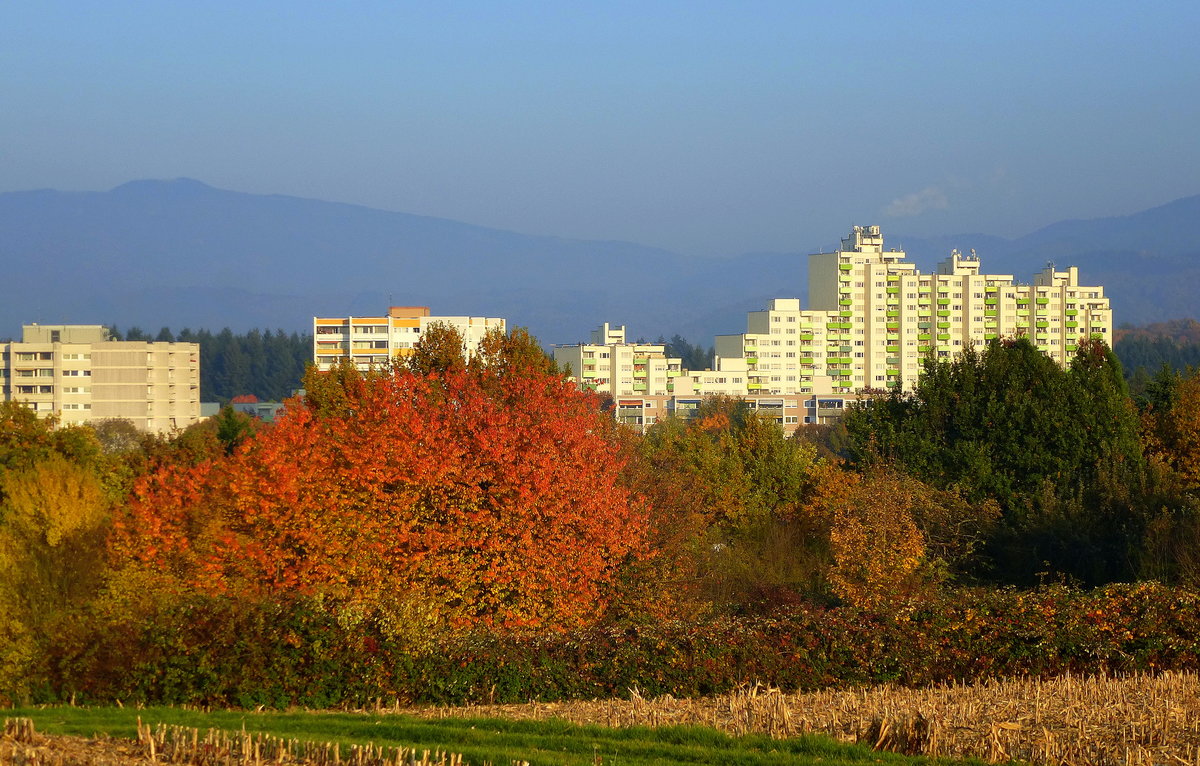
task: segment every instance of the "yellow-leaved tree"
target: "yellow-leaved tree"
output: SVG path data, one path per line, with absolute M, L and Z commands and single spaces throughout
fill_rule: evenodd
M 897 610 L 928 580 L 922 567 L 926 552 L 925 539 L 914 518 L 914 513 L 926 499 L 919 482 L 880 469 L 861 476 L 847 476 L 836 490 L 822 499 L 828 506 L 831 518 L 830 543 L 834 564 L 829 574 L 832 590 L 844 601 L 863 608 L 888 612 Z
M 27 467 L 0 470 L 0 575 L 0 696 L 26 694 L 28 679 L 35 677 L 34 667 L 55 625 L 71 608 L 86 602 L 98 589 L 103 570 L 104 540 L 109 518 L 109 502 L 94 472 L 54 452 Z

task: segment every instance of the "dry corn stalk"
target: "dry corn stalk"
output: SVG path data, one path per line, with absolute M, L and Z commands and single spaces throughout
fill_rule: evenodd
M 198 729 L 161 724 L 154 726 L 142 722 L 138 717 L 136 740 L 125 747 L 89 748 L 92 742 L 82 740 L 67 747 L 52 738 L 37 737 L 30 719 L 5 719 L 4 739 L 0 741 L 0 764 L 7 766 L 108 766 L 115 763 L 182 764 L 188 766 L 463 766 L 463 755 L 436 750 L 380 747 L 373 744 L 342 746 L 336 743 L 319 743 L 279 738 L 264 734 L 241 732 L 236 733 L 211 729 L 203 733 Z
M 526 705 L 480 705 L 442 709 L 436 714 L 517 718 L 559 718 L 582 724 L 633 725 L 708 725 L 733 734 L 755 732 L 782 738 L 811 732 L 905 753 L 1004 761 L 1016 759 L 1038 764 L 1200 764 L 1200 676 L 1194 673 L 1165 673 L 1117 678 L 1065 676 L 1059 678 L 996 680 L 973 686 L 955 684 L 915 689 L 888 686 L 794 694 L 759 685 L 744 687 L 726 695 L 701 699 L 647 698 L 635 691 L 625 700 Z M 403 712 L 428 716 L 428 711 L 412 709 Z

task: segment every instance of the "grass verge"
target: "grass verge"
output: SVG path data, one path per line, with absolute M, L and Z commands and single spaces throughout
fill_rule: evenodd
M 403 715 L 302 712 L 195 711 L 170 708 L 85 708 L 55 707 L 6 710 L 3 717 L 29 717 L 40 733 L 134 738 L 138 716 L 145 723 L 266 733 L 277 737 L 347 745 L 351 743 L 448 751 L 461 754 L 466 763 L 504 765 L 517 761 L 556 766 L 658 764 L 823 764 L 914 764 L 949 763 L 873 751 L 866 747 L 840 744 L 818 735 L 776 741 L 762 735 L 730 736 L 709 728 L 694 726 L 609 728 L 591 725 L 578 725 L 559 720 L 523 721 L 477 718 L 419 718 Z

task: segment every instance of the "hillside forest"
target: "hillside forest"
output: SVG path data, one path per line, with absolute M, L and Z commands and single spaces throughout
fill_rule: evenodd
M 849 412 L 842 427 L 807 428 L 790 437 L 735 399 L 710 399 L 691 420 L 665 419 L 639 435 L 614 423 L 599 399 L 572 386 L 525 330 L 489 335 L 469 361 L 453 328 L 434 325 L 411 356 L 387 369 L 306 372 L 304 390 L 271 425 L 229 411 L 169 438 L 142 436 L 120 421 L 76 427 L 57 424 L 13 403 L 0 404 L 0 700 L 271 706 L 357 706 L 390 699 L 430 702 L 592 698 L 628 692 L 704 695 L 756 680 L 794 689 L 875 682 L 970 681 L 994 676 L 1194 668 L 1200 651 L 1200 377 L 1193 372 L 1158 371 L 1135 401 L 1115 355 L 1100 342 L 1084 343 L 1068 368 L 1058 367 L 1024 340 L 996 342 L 951 361 L 930 360 L 916 391 L 883 393 Z

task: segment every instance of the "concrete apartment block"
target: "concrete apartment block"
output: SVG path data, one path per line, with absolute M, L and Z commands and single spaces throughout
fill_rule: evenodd
M 170 433 L 200 420 L 199 391 L 199 344 L 110 340 L 107 329 L 99 325 L 31 325 L 23 326 L 22 341 L 0 344 L 0 384 L 5 400 L 20 400 L 40 414 L 57 414 L 65 424 L 88 423 L 111 418 L 128 419 L 143 432 Z
M 320 370 L 327 370 L 341 360 L 351 359 L 361 370 L 384 363 L 396 357 L 408 355 L 429 324 L 439 322 L 453 326 L 464 336 L 464 354 L 473 354 L 486 333 L 493 328 L 505 332 L 506 322 L 501 318 L 458 316 L 431 316 L 429 307 L 407 307 L 395 306 L 389 308 L 387 315 L 367 317 L 314 317 L 313 324 L 314 347 L 313 352 L 314 362 Z

